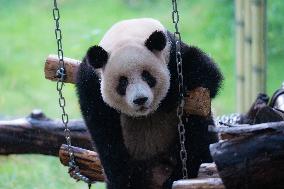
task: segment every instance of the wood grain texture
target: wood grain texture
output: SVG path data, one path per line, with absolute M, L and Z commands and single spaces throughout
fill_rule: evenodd
M 283 121 L 280 125 L 274 124 L 270 127 L 268 127 L 264 124 L 256 125 L 251 129 L 247 126 L 244 127 L 246 128 L 232 129 L 226 132 L 234 134 L 238 134 L 242 132 L 248 132 L 253 134 L 246 136 L 242 135 L 235 138 L 210 145 L 211 154 L 219 172 L 220 177 L 221 177 L 226 188 L 234 189 L 245 188 L 269 188 L 278 189 L 283 188 L 284 184 L 284 144 Z
M 49 155 L 58 156 L 59 149 L 62 144 L 66 143 L 64 136 L 64 128 L 60 120 L 51 120 L 43 115 L 35 117 L 34 112 L 27 117 L 18 119 L 4 121 L 0 121 L 0 155 L 19 154 L 42 154 Z M 72 144 L 84 148 L 89 149 L 93 149 L 93 147 L 90 135 L 85 125 L 83 120 L 69 120 L 68 126 L 71 132 Z
M 105 181 L 105 177 L 103 172 L 103 168 L 100 161 L 99 156 L 96 152 L 72 146 L 72 150 L 74 154 L 76 165 L 79 166 L 80 172 L 82 174 L 88 178 L 92 181 L 99 182 L 97 181 L 101 182 Z M 60 161 L 63 165 L 68 166 L 69 160 L 68 148 L 67 145 L 63 144 L 60 149 L 59 154 Z
M 173 185 L 172 189 L 225 189 L 224 185 L 223 184 L 221 179 L 219 178 L 206 178 L 200 179 L 198 178 L 196 179 L 183 180 L 175 181 L 173 184 Z
M 199 87 L 195 89 L 187 92 L 187 94 L 185 98 L 185 108 L 184 106 L 185 111 L 187 114 L 198 115 L 206 117 L 210 115 L 211 111 L 211 103 L 210 92 L 208 89 L 200 87 Z
M 49 55 L 46 60 L 44 70 L 45 74 L 45 78 L 53 81 L 57 81 L 58 79 L 56 76 L 57 69 L 59 68 L 59 63 L 57 55 Z M 81 62 L 81 61 L 69 58 L 64 57 L 64 61 L 66 70 L 66 78 L 64 81 L 64 82 L 69 83 L 75 83 L 76 79 L 76 75 L 78 70 L 79 65 Z
M 220 178 L 218 171 L 216 167 L 216 164 L 214 163 L 205 163 L 201 164 L 201 165 L 199 169 L 198 177 L 199 179 L 204 178 Z
M 276 131 L 284 131 L 284 121 L 280 121 L 282 122 L 261 123 L 261 124 L 252 125 L 244 124 L 240 125 L 236 125 L 233 127 L 221 127 L 209 126 L 209 131 L 215 132 L 220 134 L 224 134 L 231 135 L 232 138 L 237 137 L 244 136 L 248 136 L 262 133 L 266 133 Z M 222 138 L 223 140 L 228 139 L 232 139 L 230 138 Z

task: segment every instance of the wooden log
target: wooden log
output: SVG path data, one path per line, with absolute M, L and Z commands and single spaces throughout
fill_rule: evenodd
M 222 140 L 235 138 L 243 136 L 250 136 L 255 135 L 261 133 L 277 132 L 284 131 L 284 121 L 279 122 L 265 123 L 253 125 L 236 125 L 233 127 L 221 127 L 209 126 L 209 131 L 214 132 L 216 132 L 220 134 L 223 134 L 223 137 L 221 137 Z
M 210 94 L 209 90 L 201 87 L 200 87 L 190 91 L 188 91 L 185 98 L 185 108 L 184 108 L 187 114 L 198 115 L 206 117 L 211 113 L 211 103 Z M 59 62 L 57 56 L 55 55 L 49 55 L 46 60 L 45 67 L 45 78 L 50 80 L 55 81 L 57 80 L 56 76 L 56 72 L 59 66 Z M 67 76 L 65 80 L 66 83 L 75 83 L 75 80 L 80 61 L 64 57 L 66 68 Z
M 237 122 L 240 124 L 258 124 L 254 122 L 260 109 L 265 108 L 263 107 L 268 107 L 267 105 L 269 101 L 269 97 L 265 94 L 259 94 L 255 100 L 254 102 L 249 109 L 247 113 L 240 116 L 240 120 Z M 272 120 L 270 121 L 266 121 L 268 122 L 272 122 Z M 260 122 L 263 123 L 265 122 Z
M 95 152 L 72 146 L 71 148 L 74 153 L 76 163 L 79 167 L 82 174 L 88 178 L 93 182 L 101 181 L 105 181 L 105 177 L 104 175 L 103 168 L 99 159 L 99 155 Z M 192 179 L 195 180 L 201 180 L 202 182 L 198 184 L 202 184 L 202 186 L 209 186 L 213 184 L 217 186 L 216 183 L 220 178 L 217 171 L 216 165 L 213 163 L 206 163 L 201 165 L 199 170 L 198 179 Z M 68 166 L 69 160 L 68 148 L 66 144 L 62 145 L 59 152 L 59 156 L 60 160 L 63 165 Z M 192 182 L 188 183 L 183 183 L 183 187 L 187 185 L 191 187 L 192 186 L 198 186 L 197 182 Z M 213 180 L 211 179 L 207 179 L 209 178 L 213 178 Z M 215 187 L 214 189 L 220 189 Z
M 270 127 L 266 128 L 264 124 L 259 124 L 264 127 L 260 129 L 256 126 L 250 130 L 246 125 L 244 131 L 242 127 L 231 129 L 229 133 L 235 133 L 252 132 L 255 134 L 244 137 L 240 137 L 229 140 L 221 141 L 221 142 L 210 145 L 211 154 L 226 188 L 234 189 L 245 188 L 269 188 L 278 189 L 283 188 L 284 184 L 284 143 L 283 122 L 280 124 L 273 123 Z
M 105 181 L 105 177 L 98 154 L 95 152 L 75 147 L 71 147 L 74 154 L 76 163 L 79 167 L 82 174 L 88 178 L 93 182 L 100 182 Z M 203 163 L 200 167 L 197 179 L 193 179 L 187 180 L 191 182 L 182 183 L 182 186 L 188 188 L 206 188 L 204 187 L 215 189 L 224 188 L 221 181 L 220 184 L 220 179 L 215 163 Z M 68 150 L 67 145 L 63 144 L 60 149 L 59 154 L 60 161 L 63 165 L 68 166 L 69 160 Z M 179 188 L 181 186 L 178 181 L 174 184 Z
M 251 50 L 252 56 L 252 98 L 255 98 L 259 92 L 265 93 L 266 91 L 266 55 L 267 57 L 266 50 L 266 0 L 254 0 L 252 4 L 251 12 L 252 12 L 252 46 L 252 52 Z
M 185 104 L 184 108 L 186 113 L 188 114 L 199 115 L 206 117 L 211 113 L 211 104 L 210 93 L 208 89 L 200 87 L 197 88 L 187 92 L 187 94 L 185 98 Z
M 57 70 L 59 66 L 59 63 L 57 55 L 49 55 L 46 60 L 45 65 L 44 71 L 45 73 L 45 78 L 53 81 L 57 81 L 58 79 L 56 75 Z M 76 75 L 78 70 L 78 67 L 81 62 L 81 61 L 69 58 L 64 57 L 65 66 L 66 70 L 66 77 L 64 81 L 64 82 L 69 83 L 75 83 L 76 79 Z
M 173 184 L 173 185 L 172 189 L 225 189 L 224 185 L 223 184 L 221 179 L 219 178 L 205 178 L 201 179 L 197 178 L 198 179 L 193 179 L 183 180 L 175 181 Z
M 61 120 L 52 120 L 46 117 L 41 111 L 35 110 L 27 117 L 14 120 L 4 121 L 0 121 L 0 155 L 19 154 L 40 154 L 58 156 L 60 157 L 60 161 L 66 166 L 68 166 L 69 157 L 67 148 L 65 144 L 64 129 L 61 123 Z M 75 160 L 81 171 L 81 173 L 89 178 L 93 181 L 104 181 L 103 170 L 97 153 L 96 152 L 84 149 L 85 148 L 93 150 L 94 148 L 89 133 L 82 120 L 69 120 L 69 129 L 71 130 L 72 144 L 83 148 L 72 147 L 75 156 Z M 199 171 L 199 178 L 211 177 L 214 178 L 218 177 L 216 166 L 213 164 L 202 164 Z
M 103 168 L 100 161 L 99 156 L 96 152 L 87 150 L 80 148 L 72 146 L 71 147 L 74 154 L 76 163 L 79 167 L 81 173 L 92 181 L 95 182 L 100 181 L 104 181 L 105 179 Z M 203 163 L 205 164 L 201 164 L 198 175 L 198 179 L 216 178 L 220 178 L 216 167 L 215 163 Z M 60 149 L 59 153 L 59 157 L 62 164 L 68 167 L 69 159 L 68 149 L 67 145 L 63 144 Z M 210 184 L 212 180 L 204 180 L 204 183 L 209 182 Z
M 198 177 L 199 179 L 206 178 L 220 178 L 218 171 L 216 167 L 216 164 L 214 163 L 205 163 L 201 164 L 201 165 L 199 169 Z
M 235 35 L 236 51 L 236 86 L 237 84 L 236 90 L 237 94 L 236 95 L 236 102 L 237 110 L 238 112 L 242 112 L 246 111 L 245 106 L 244 96 L 245 86 L 245 72 L 244 51 L 244 0 L 235 0 L 235 19 L 236 31 Z
M 253 100 L 251 97 L 251 92 L 252 88 L 251 81 L 251 68 L 252 70 L 251 61 L 251 45 L 252 41 L 251 30 L 251 6 L 252 0 L 244 0 L 244 36 L 245 34 L 244 43 L 244 51 L 245 69 L 244 67 L 245 75 L 245 79 L 246 77 L 245 84 L 245 90 L 243 94 L 245 98 L 245 110 L 247 110 L 251 104 Z
M 72 151 L 74 154 L 76 165 L 79 166 L 80 172 L 82 174 L 88 178 L 93 182 L 97 182 L 97 181 L 101 182 L 105 181 L 105 177 L 103 172 L 103 168 L 100 161 L 99 156 L 96 152 L 87 150 L 81 148 L 75 147 L 72 146 Z M 59 157 L 62 164 L 66 166 L 68 166 L 69 162 L 69 158 L 68 149 L 67 145 L 63 144 L 60 149 L 59 153 Z
M 29 117 L 14 120 L 4 121 L 0 121 L 0 155 L 19 154 L 42 154 L 49 155 L 58 156 L 59 149 L 62 144 L 66 143 L 64 136 L 64 128 L 60 120 L 52 120 L 46 117 L 42 112 L 38 111 L 34 111 Z M 84 120 L 69 120 L 68 126 L 71 131 L 72 143 L 73 145 L 88 149 L 93 149 L 93 147 L 89 133 L 83 121 Z

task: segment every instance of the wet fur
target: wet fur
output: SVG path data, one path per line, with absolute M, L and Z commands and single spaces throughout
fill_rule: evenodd
M 79 68 L 77 76 L 77 91 L 82 114 L 92 136 L 108 179 L 107 185 L 108 189 L 132 189 L 171 188 L 172 182 L 182 178 L 181 173 L 181 166 L 179 158 L 179 147 L 178 136 L 174 130 L 176 120 L 171 124 L 164 124 L 161 119 L 167 114 L 171 114 L 176 111 L 178 93 L 177 88 L 178 84 L 177 80 L 175 56 L 175 48 L 173 44 L 173 35 L 169 32 L 166 33 L 170 46 L 170 50 L 168 64 L 168 68 L 171 75 L 170 82 L 170 87 L 166 97 L 162 101 L 158 109 L 149 117 L 145 117 L 140 120 L 123 115 L 116 110 L 105 103 L 101 94 L 101 84 L 99 76 L 91 66 L 86 63 L 86 58 L 84 58 Z M 212 98 L 216 96 L 222 80 L 222 76 L 216 64 L 207 55 L 197 48 L 188 46 L 182 42 L 183 71 L 184 73 L 184 83 L 187 90 L 193 89 L 200 86 L 208 88 Z M 194 115 L 188 115 L 184 122 L 186 129 L 186 146 L 188 154 L 188 168 L 190 177 L 196 177 L 201 162 L 208 162 L 212 161 L 208 148 L 209 144 L 216 140 L 215 136 L 208 132 L 208 124 L 214 124 L 212 118 L 206 118 Z M 156 120 L 157 123 L 151 127 L 151 120 Z M 161 137 L 155 138 L 155 133 L 159 133 Z M 142 126 L 145 120 L 145 128 Z M 149 147 L 152 142 L 154 146 Z

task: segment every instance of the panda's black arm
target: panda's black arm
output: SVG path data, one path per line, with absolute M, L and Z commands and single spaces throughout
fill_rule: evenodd
M 210 154 L 209 147 L 211 143 L 217 142 L 217 136 L 213 133 L 208 132 L 208 125 L 214 124 L 212 117 L 205 118 L 205 117 L 194 115 L 189 115 L 186 120 L 185 118 L 183 123 L 184 123 L 186 127 L 185 131 L 185 136 L 186 140 L 185 143 L 185 147 L 187 151 L 187 169 L 189 178 L 196 178 L 198 175 L 199 168 L 202 163 L 212 163 L 212 158 Z M 170 189 L 173 182 L 177 180 L 182 179 L 182 166 L 179 153 L 180 149 L 180 142 L 177 138 L 176 145 L 177 144 L 175 149 L 176 151 L 172 154 L 176 154 L 177 163 L 176 167 L 174 171 L 170 177 L 166 182 L 164 186 L 165 189 Z
M 182 50 L 184 80 L 184 84 L 187 90 L 191 90 L 197 87 L 201 87 L 208 88 L 210 92 L 210 97 L 213 98 L 217 95 L 219 89 L 222 83 L 223 77 L 218 67 L 214 61 L 210 57 L 197 47 L 188 46 L 182 42 Z M 188 168 L 190 177 L 197 177 L 199 167 L 201 163 L 212 162 L 212 158 L 210 154 L 209 147 L 211 143 L 217 142 L 217 136 L 213 133 L 208 132 L 208 125 L 214 125 L 212 116 L 206 117 L 195 115 L 187 115 L 187 121 L 185 121 L 186 131 L 186 147 L 188 154 Z
M 196 47 L 192 46 L 188 46 L 182 42 L 182 46 L 183 72 L 185 85 L 188 91 L 197 87 L 204 87 L 209 89 L 210 91 L 210 97 L 213 98 L 215 97 L 222 83 L 223 77 L 216 63 L 206 54 L 203 51 Z
M 196 115 L 188 115 L 186 121 L 185 120 L 186 132 L 186 147 L 188 155 L 187 167 L 188 167 L 190 177 L 196 177 L 198 173 L 199 167 L 201 163 L 210 163 L 212 162 L 212 158 L 210 154 L 209 145 L 213 143 L 217 142 L 217 135 L 208 131 L 208 125 L 214 125 L 214 123 L 212 117 L 204 117 Z
M 222 84 L 223 77 L 217 65 L 208 55 L 198 48 L 193 46 L 189 46 L 181 41 L 181 50 L 183 65 L 183 74 L 185 89 L 187 90 L 191 90 L 195 88 L 200 87 L 208 88 L 210 91 L 210 97 L 213 98 L 217 95 L 218 91 Z M 176 56 L 176 52 L 175 45 L 176 42 L 172 33 L 168 31 L 167 33 L 168 39 L 171 44 L 170 56 L 169 67 L 171 75 L 172 82 L 171 83 L 172 87 L 176 88 L 178 86 L 177 79 Z
M 95 143 L 96 148 L 100 156 L 101 161 L 105 172 L 108 178 L 108 189 L 114 189 L 127 188 L 129 171 L 128 163 L 129 161 L 128 153 L 124 145 L 121 131 L 119 115 L 116 111 L 105 104 L 101 96 L 100 87 L 100 82 L 98 77 L 95 72 L 88 64 L 83 62 L 80 66 L 78 72 L 77 81 L 76 85 L 82 114 L 91 135 Z

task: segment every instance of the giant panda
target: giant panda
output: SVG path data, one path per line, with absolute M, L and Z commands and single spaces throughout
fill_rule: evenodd
M 178 81 L 175 54 L 175 42 L 174 35 L 167 30 L 159 21 L 148 18 L 140 18 L 120 21 L 112 26 L 105 34 L 99 44 L 89 48 L 78 70 L 76 85 L 81 112 L 91 135 L 101 160 L 107 180 L 107 189 L 169 189 L 174 181 L 182 178 L 181 164 L 179 156 L 180 146 L 178 134 L 176 109 L 178 105 Z M 223 77 L 214 61 L 198 48 L 182 43 L 183 75 L 185 90 L 190 90 L 200 87 L 209 89 L 211 98 L 215 97 L 218 92 Z M 216 140 L 215 135 L 208 133 L 208 125 L 214 125 L 213 119 L 195 115 L 186 115 L 184 119 L 186 140 L 185 146 L 188 154 L 187 165 L 190 177 L 196 177 L 201 163 L 212 161 L 208 148 L 210 143 Z

